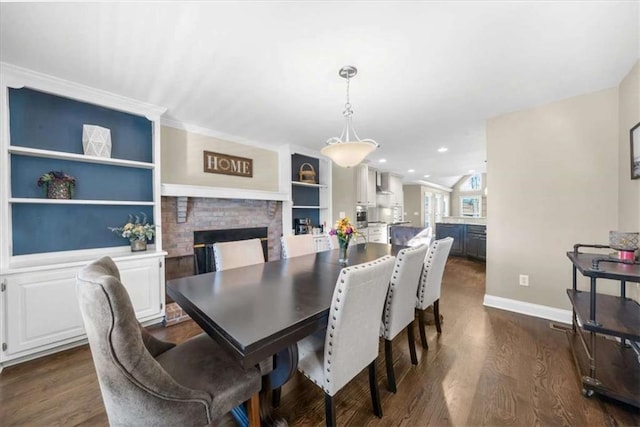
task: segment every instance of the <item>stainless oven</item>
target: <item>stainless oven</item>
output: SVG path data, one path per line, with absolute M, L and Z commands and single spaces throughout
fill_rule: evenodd
M 359 206 L 357 207 L 356 208 L 356 228 L 358 229 L 365 228 L 368 226 L 367 213 L 367 209 Z

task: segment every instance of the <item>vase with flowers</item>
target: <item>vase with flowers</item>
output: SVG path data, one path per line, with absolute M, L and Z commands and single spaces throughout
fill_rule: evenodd
M 352 238 L 358 234 L 357 230 L 351 223 L 348 217 L 345 217 L 338 220 L 335 225 L 336 226 L 329 231 L 329 235 L 336 235 L 339 245 L 339 262 L 345 265 L 348 261 L 348 247 L 350 242 Z
M 147 216 L 141 212 L 141 216 L 129 214 L 129 219 L 127 223 L 120 227 L 109 227 L 110 230 L 121 235 L 121 237 L 129 239 L 131 246 L 131 252 L 144 251 L 147 249 L 147 241 L 149 241 L 155 236 L 155 225 L 147 223 Z
M 37 182 L 38 186 L 43 188 L 43 189 L 48 199 L 72 199 L 73 193 L 76 183 L 75 177 L 69 175 L 62 171 L 51 171 L 42 175 L 41 175 Z

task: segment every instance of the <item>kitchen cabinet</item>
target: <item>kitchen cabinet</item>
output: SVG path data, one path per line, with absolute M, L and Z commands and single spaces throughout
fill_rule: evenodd
M 397 176 L 391 175 L 390 178 L 390 185 L 392 193 L 390 198 L 390 202 L 391 206 L 403 206 L 404 204 L 403 187 L 402 182 L 402 178 Z
M 368 164 L 359 164 L 356 168 L 356 202 L 358 206 L 369 207 L 376 207 L 375 190 L 375 171 L 369 169 Z
M 387 229 L 388 227 L 386 223 L 369 223 L 368 228 L 368 234 L 369 236 L 368 241 L 374 243 L 383 243 L 388 244 L 388 234 Z
M 468 224 L 466 232 L 466 249 L 465 247 L 466 256 L 482 260 L 486 260 L 486 226 L 482 225 L 472 225 Z
M 450 254 L 454 256 L 468 256 L 466 257 L 482 260 L 486 260 L 486 226 L 475 224 L 462 224 L 436 223 L 436 239 L 440 239 L 450 237 L 454 239 Z

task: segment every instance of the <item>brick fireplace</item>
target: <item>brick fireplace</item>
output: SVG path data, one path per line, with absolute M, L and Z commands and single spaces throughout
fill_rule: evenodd
M 186 220 L 179 218 L 178 197 L 170 197 L 162 196 L 162 233 L 163 249 L 168 252 L 165 264 L 165 279 L 169 280 L 194 274 L 194 232 L 205 230 L 218 230 L 263 227 L 267 228 L 267 251 L 269 260 L 275 260 L 280 258 L 280 238 L 282 234 L 282 203 L 278 201 L 250 200 L 188 197 L 186 211 Z M 177 305 L 167 295 L 165 326 L 177 323 L 188 318 Z

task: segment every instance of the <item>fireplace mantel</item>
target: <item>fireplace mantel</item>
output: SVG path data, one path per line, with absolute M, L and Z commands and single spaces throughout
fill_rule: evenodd
M 217 198 L 226 199 L 266 200 L 281 201 L 291 201 L 291 197 L 290 193 L 284 192 L 273 192 L 269 191 L 245 189 L 221 187 L 216 187 L 192 185 L 170 184 L 163 183 L 161 186 L 161 196 L 186 197 Z

